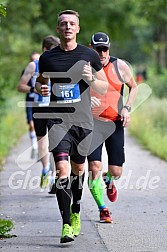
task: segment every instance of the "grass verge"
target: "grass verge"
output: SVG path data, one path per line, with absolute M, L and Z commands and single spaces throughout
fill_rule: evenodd
M 130 126 L 129 129 L 130 134 L 137 138 L 138 142 L 141 144 L 152 153 L 163 159 L 167 161 L 167 109 L 166 111 L 167 105 L 167 99 L 160 99 L 153 97 L 149 99 L 144 103 L 136 110 L 132 113 L 131 118 L 132 116 L 132 121 Z
M 21 95 L 23 94 L 14 93 L 14 95 L 10 97 L 9 97 L 8 101 L 2 108 L 0 115 L 1 119 L 0 124 L 0 169 L 2 169 L 2 167 L 5 161 L 6 156 L 8 155 L 11 148 L 17 143 L 19 138 L 26 132 L 27 128 L 25 116 L 25 108 L 21 107 L 18 106 L 18 102 L 22 100 L 23 102 L 25 97 Z

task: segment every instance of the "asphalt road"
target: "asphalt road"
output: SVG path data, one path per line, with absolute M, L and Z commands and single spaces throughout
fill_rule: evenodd
M 8 239 L 0 240 L 0 252 L 14 252 L 19 251 L 28 252 L 33 252 L 37 251 L 44 252 L 62 252 L 66 251 L 71 252 L 90 252 L 94 251 L 101 252 L 167 252 L 167 163 L 155 157 L 140 147 L 135 140 L 126 134 L 126 161 L 121 179 L 117 181 L 117 186 L 119 190 L 119 199 L 116 203 L 112 203 L 107 199 L 104 188 L 105 201 L 111 212 L 113 217 L 113 224 L 105 224 L 99 223 L 99 213 L 97 208 L 87 187 L 87 183 L 85 180 L 84 192 L 81 207 L 82 230 L 80 236 L 75 239 L 75 241 L 69 244 L 59 244 L 61 232 L 61 219 L 55 196 L 48 195 L 47 190 L 41 191 L 39 187 L 39 182 L 41 167 L 41 163 L 31 163 L 30 157 L 29 140 L 27 135 L 23 136 L 19 143 L 11 152 L 5 163 L 4 171 L 0 173 L 0 218 L 11 219 L 15 222 L 15 228 L 10 233 L 18 236 Z M 104 171 L 107 164 L 106 154 L 104 149 L 103 169 Z

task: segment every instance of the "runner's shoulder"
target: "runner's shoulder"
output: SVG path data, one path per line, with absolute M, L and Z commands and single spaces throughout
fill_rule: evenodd
M 78 44 L 78 49 L 89 53 L 90 54 L 97 55 L 97 52 L 93 49 L 87 46 L 80 44 Z

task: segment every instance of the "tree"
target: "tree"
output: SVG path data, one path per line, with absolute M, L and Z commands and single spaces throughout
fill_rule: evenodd
M 155 54 L 156 58 L 156 66 L 157 72 L 161 72 L 161 68 L 163 67 L 167 67 L 167 16 L 167 4 L 166 0 L 158 0 L 160 1 L 154 0 L 140 0 L 140 9 L 141 15 L 145 17 L 149 22 L 150 26 L 152 26 L 153 32 L 153 38 L 152 36 L 153 42 L 153 50 Z
M 35 50 L 41 52 L 41 42 L 44 36 L 51 34 L 56 35 L 56 27 L 57 13 L 65 9 L 74 9 L 80 13 L 80 21 L 81 31 L 78 35 L 78 42 L 87 45 L 90 43 L 90 39 L 93 33 L 100 31 L 108 33 L 111 39 L 111 53 L 116 56 L 124 58 L 132 64 L 139 64 L 147 61 L 156 63 L 157 70 L 164 66 L 167 67 L 167 7 L 166 0 L 119 0 L 121 1 L 113 0 L 87 0 L 83 1 L 71 0 L 29 0 L 28 2 L 21 0 L 14 1 L 9 0 L 0 5 L 1 23 L 1 36 L 0 40 L 1 54 L 0 69 L 1 67 L 0 82 L 0 101 L 7 91 L 3 88 L 14 88 L 22 70 L 27 63 L 30 53 Z M 8 82 L 8 87 L 4 84 Z
M 6 16 L 6 9 L 5 5 L 1 3 L 0 6 L 0 16 Z

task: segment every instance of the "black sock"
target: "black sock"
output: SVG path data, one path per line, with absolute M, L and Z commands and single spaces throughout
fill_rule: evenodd
M 60 212 L 62 216 L 63 222 L 63 224 L 67 224 L 71 225 L 70 220 L 70 213 L 71 195 L 71 190 L 69 184 L 69 180 L 70 179 L 66 178 L 58 179 L 57 178 L 55 182 L 56 184 L 56 194 L 58 202 Z
M 85 173 L 82 174 L 84 175 L 79 176 L 75 175 L 71 170 L 71 189 L 73 198 L 72 211 L 74 213 L 79 213 L 80 211 L 80 202 L 82 195 L 83 187 L 84 177 Z

